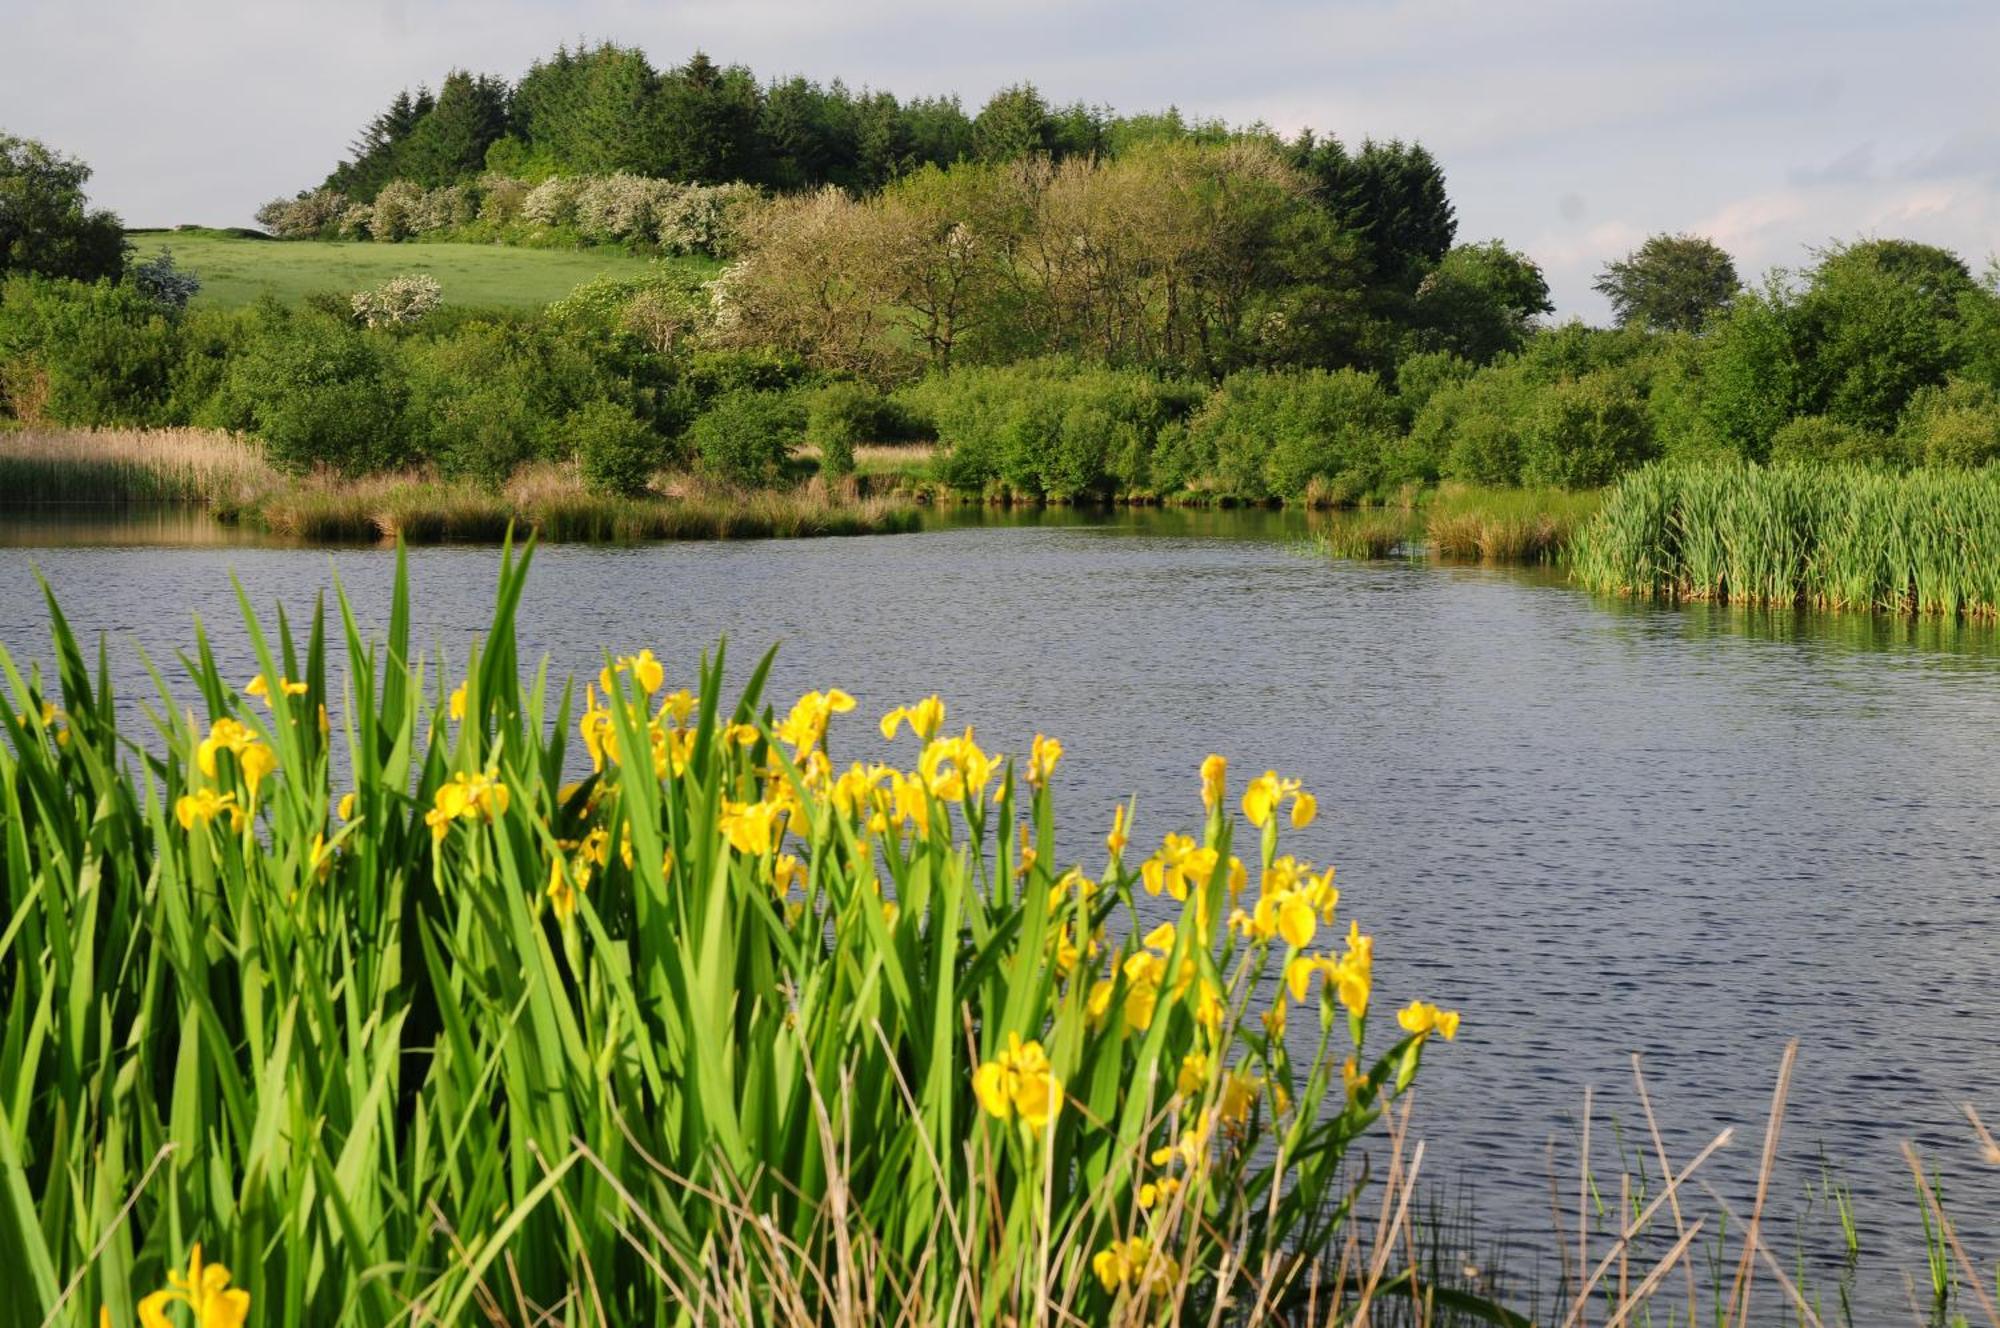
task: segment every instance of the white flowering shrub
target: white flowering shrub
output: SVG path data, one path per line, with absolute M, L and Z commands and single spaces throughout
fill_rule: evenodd
M 258 220 L 275 235 L 291 238 L 334 236 L 395 242 L 484 222 L 495 227 L 573 229 L 589 240 L 653 246 L 674 255 L 706 254 L 725 259 L 735 256 L 746 221 L 766 200 L 759 188 L 743 183 L 703 186 L 625 173 L 595 176 L 553 177 L 537 184 L 493 173 L 478 180 L 426 190 L 411 180 L 397 179 L 381 187 L 373 204 L 352 204 L 336 190 L 321 190 L 292 199 L 275 200 L 258 211 Z
M 653 239 L 663 250 L 676 254 L 702 253 L 725 258 L 734 254 L 743 218 L 762 200 L 761 191 L 749 184 L 736 183 L 710 186 L 691 186 L 679 188 L 655 215 Z
M 481 179 L 478 217 L 481 221 L 501 225 L 512 223 L 521 217 L 524 203 L 532 187 L 527 182 L 503 175 L 489 174 Z
M 358 203 L 349 206 L 342 212 L 336 226 L 336 232 L 341 239 L 362 240 L 369 238 L 372 228 L 374 209 L 370 204 Z
M 371 328 L 415 325 L 442 304 L 442 289 L 437 279 L 426 274 L 401 274 L 371 290 L 357 292 L 350 298 L 355 317 Z
M 424 191 L 414 182 L 398 179 L 385 184 L 376 196 L 370 234 L 376 241 L 391 242 L 407 239 L 417 231 L 416 222 L 423 207 Z
M 550 227 L 574 226 L 577 221 L 578 200 L 586 181 L 575 177 L 551 177 L 528 192 L 521 205 L 521 216 L 528 221 Z
M 625 173 L 584 179 L 577 201 L 575 225 L 585 236 L 598 241 L 619 241 L 645 237 L 650 231 L 655 210 L 665 192 L 675 188 L 670 183 Z
M 254 216 L 259 225 L 278 238 L 316 238 L 334 232 L 348 207 L 347 198 L 339 191 L 323 188 L 291 198 L 275 199 L 258 209 Z

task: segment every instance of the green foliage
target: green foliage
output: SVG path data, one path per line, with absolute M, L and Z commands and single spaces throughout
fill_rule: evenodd
M 975 152 L 981 160 L 997 163 L 1013 161 L 1025 157 L 1051 154 L 1056 144 L 1056 128 L 1047 103 L 1032 83 L 1022 83 L 1000 89 L 994 93 L 972 122 L 972 137 Z
M 1827 251 L 1790 312 L 1800 345 L 1800 406 L 1803 413 L 1822 413 L 1877 432 L 1892 432 L 1905 405 L 1919 388 L 1941 384 L 1963 355 L 1958 329 L 1963 301 L 1992 297 L 1976 288 L 1962 262 L 1947 251 L 1903 241 L 1873 241 Z
M 182 352 L 173 319 L 134 285 L 17 275 L 0 282 L 0 409 L 21 419 L 83 425 L 138 425 L 168 422 L 173 376 Z
M 884 441 L 883 420 L 892 414 L 889 398 L 867 385 L 854 382 L 838 382 L 827 385 L 811 395 L 807 404 L 806 442 L 819 450 L 821 472 L 833 477 L 853 472 L 855 444 Z
M 687 443 L 704 468 L 721 479 L 748 487 L 765 487 L 777 484 L 787 472 L 793 450 L 805 428 L 805 409 L 793 394 L 740 387 L 727 390 L 714 398 L 688 428 Z
M 1741 286 L 1732 260 L 1726 252 L 1703 236 L 1660 234 L 1649 237 L 1639 248 L 1605 267 L 1594 287 L 1609 299 L 1618 324 L 1666 332 L 1700 332 L 1714 315 L 1726 307 Z
M 1288 158 L 1311 179 L 1314 196 L 1337 226 L 1361 240 L 1367 261 L 1398 293 L 1413 293 L 1422 275 L 1436 267 L 1450 251 L 1457 227 L 1455 212 L 1447 196 L 1442 168 L 1428 152 L 1416 143 L 1365 141 L 1358 152 L 1348 153 L 1337 140 L 1305 131 L 1285 149 Z
M 312 310 L 260 310 L 257 333 L 231 363 L 225 391 L 232 413 L 262 438 L 273 465 L 297 473 L 322 465 L 349 475 L 394 467 L 411 459 L 404 410 L 408 392 L 396 343 L 385 334 L 367 332 L 348 321 Z
M 454 70 L 445 76 L 431 110 L 419 117 L 395 150 L 395 171 L 427 187 L 451 184 L 484 168 L 489 148 L 507 132 L 509 88 L 503 79 Z
M 1908 453 L 1890 437 L 1823 415 L 1803 415 L 1788 421 L 1773 434 L 1768 448 L 1768 461 L 1773 465 L 1797 465 L 1831 463 L 1884 465 L 1906 463 Z
M 1540 391 L 1521 437 L 1521 481 L 1527 484 L 1576 489 L 1605 484 L 1654 453 L 1652 430 L 1643 399 L 1621 376 L 1608 372 L 1597 372 Z
M 1449 477 L 1486 485 L 1510 485 L 1519 481 L 1522 441 L 1533 393 L 1520 366 L 1506 364 L 1484 369 L 1462 382 L 1446 384 L 1434 391 L 1410 425 L 1406 453 L 1417 478 Z
M 1918 389 L 1911 398 L 1899 422 L 1896 441 L 1901 451 L 1918 464 L 1940 467 L 1978 467 L 2000 459 L 2000 393 L 1992 385 L 1954 376 L 1942 384 Z
M 1299 499 L 1314 485 L 1334 502 L 1351 501 L 1378 491 L 1384 478 L 1384 455 L 1399 431 L 1396 402 L 1373 374 L 1351 370 L 1291 372 L 1250 371 L 1227 377 L 1188 425 L 1186 455 L 1205 459 L 1224 491 L 1247 500 Z
M 1017 493 L 1071 500 L 1092 495 L 1151 490 L 1163 482 L 1154 471 L 1154 452 L 1164 433 L 1201 401 L 1200 388 L 1134 371 L 1083 367 L 1063 360 L 1037 360 L 1006 366 L 954 369 L 902 394 L 914 409 L 932 423 L 943 449 L 934 463 L 939 477 L 951 486 L 974 491 L 996 482 Z
M 635 496 L 645 492 L 652 476 L 671 455 L 659 435 L 624 408 L 608 400 L 594 400 L 583 405 L 564 419 L 562 430 L 577 457 L 584 484 L 594 492 L 616 496 Z
M 698 350 L 689 360 L 685 373 L 685 383 L 697 401 L 704 406 L 719 396 L 734 392 L 782 392 L 801 385 L 808 376 L 808 368 L 799 357 L 774 348 L 760 347 L 750 349 Z
M 1648 597 L 1984 617 L 2000 616 L 2000 469 L 1922 469 L 1899 475 L 1856 466 L 1773 467 L 1728 463 L 1697 466 L 1658 464 L 1634 471 L 1608 491 L 1598 515 L 1577 537 L 1574 567 L 1579 581 L 1601 591 Z
M 1417 286 L 1413 309 L 1415 340 L 1421 349 L 1449 351 L 1481 365 L 1521 346 L 1527 339 L 1537 317 L 1552 311 L 1547 284 L 1537 264 L 1495 239 L 1482 244 L 1461 245 L 1448 252 Z
M 90 281 L 121 276 L 127 251 L 119 219 L 110 211 L 89 209 L 82 189 L 92 171 L 80 161 L 61 155 L 37 141 L 0 133 L 0 280 L 17 273 Z
M 1715 320 L 1699 360 L 1700 402 L 1696 412 L 1700 432 L 1729 454 L 1754 460 L 1765 458 L 1775 431 L 1800 411 L 1806 367 L 1802 363 L 1798 334 L 1787 293 L 1774 285 L 1762 291 L 1746 292 Z
M 1395 388 L 1398 402 L 1406 420 L 1415 420 L 1439 389 L 1462 384 L 1473 376 L 1477 368 L 1473 363 L 1448 351 L 1408 353 L 1397 364 L 1395 370 Z

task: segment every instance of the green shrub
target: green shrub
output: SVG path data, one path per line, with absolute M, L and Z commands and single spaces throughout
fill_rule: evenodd
M 1916 463 L 1932 466 L 1975 467 L 2000 459 L 2000 396 L 1991 385 L 1954 376 L 1941 386 L 1926 387 L 1913 394 L 1901 418 L 1896 438 L 1900 451 Z
M 793 396 L 772 392 L 735 390 L 716 398 L 688 429 L 688 442 L 706 470 L 728 481 L 748 486 L 771 486 L 782 478 L 805 425 L 805 410 Z
M 806 441 L 819 450 L 821 472 L 834 477 L 851 473 L 855 465 L 854 452 L 855 444 L 878 440 L 880 422 L 889 403 L 887 398 L 867 385 L 855 381 L 828 384 L 812 395 L 807 402 Z
M 1771 464 L 1794 464 L 1855 463 L 1882 465 L 1901 465 L 1905 455 L 1893 439 L 1870 430 L 1822 415 L 1799 416 L 1780 427 L 1771 438 L 1767 455 Z
M 683 378 L 698 405 L 704 409 L 720 397 L 737 392 L 782 392 L 801 385 L 807 377 L 808 369 L 801 357 L 775 348 L 760 348 L 749 350 L 701 350 L 692 355 Z
M 1448 351 L 1420 351 L 1405 356 L 1395 367 L 1395 391 L 1405 422 L 1413 421 L 1439 389 L 1464 383 L 1478 368 L 1472 362 Z
M 77 426 L 147 426 L 167 423 L 173 375 L 182 352 L 176 322 L 132 285 L 16 275 L 0 286 L 0 401 L 10 415 Z
M 262 438 L 271 462 L 282 469 L 301 472 L 321 464 L 349 475 L 405 464 L 410 458 L 404 415 L 407 386 L 395 343 L 387 334 L 366 332 L 346 320 L 303 311 L 266 321 L 232 365 L 226 390 L 242 421 Z
M 1374 374 L 1345 369 L 1296 372 L 1247 371 L 1227 377 L 1190 421 L 1183 453 L 1190 461 L 1206 461 L 1226 493 L 1252 501 L 1303 498 L 1308 489 L 1339 503 L 1376 493 L 1383 481 L 1385 451 L 1399 435 L 1397 404 Z
M 1525 483 L 1574 489 L 1599 486 L 1648 458 L 1654 452 L 1651 428 L 1643 399 L 1614 373 L 1602 371 L 1542 390 L 1522 436 L 1520 479 Z
M 953 487 L 973 491 L 997 480 L 1015 491 L 1067 500 L 1090 494 L 1159 489 L 1160 481 L 1152 466 L 1160 433 L 1184 417 L 1203 399 L 1199 386 L 1134 370 L 1084 367 L 1066 359 L 1042 359 L 1002 366 L 957 368 L 899 394 L 907 409 L 906 428 L 929 421 L 944 449 L 934 464 L 939 478 Z
M 562 430 L 575 450 L 584 483 L 595 492 L 619 496 L 635 496 L 646 491 L 651 477 L 667 455 L 661 438 L 622 406 L 606 400 L 589 402 L 564 420 Z

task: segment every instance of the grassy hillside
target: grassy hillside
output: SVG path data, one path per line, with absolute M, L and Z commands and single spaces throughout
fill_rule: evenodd
M 561 297 L 581 282 L 606 273 L 639 275 L 651 261 L 614 248 L 555 250 L 452 243 L 390 244 L 267 240 L 214 231 L 143 231 L 130 233 L 137 262 L 169 246 L 178 265 L 199 275 L 203 284 L 197 302 L 225 307 L 245 306 L 267 292 L 291 302 L 315 290 L 350 291 L 377 284 L 397 274 L 421 272 L 438 278 L 448 303 L 529 309 Z M 718 266 L 706 258 L 660 259 L 706 272 Z

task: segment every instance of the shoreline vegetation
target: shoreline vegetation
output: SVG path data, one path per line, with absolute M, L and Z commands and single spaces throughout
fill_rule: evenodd
M 553 542 L 733 539 L 894 533 L 915 529 L 918 516 L 911 502 L 893 494 L 869 496 L 861 479 L 830 483 L 813 477 L 790 489 L 737 490 L 693 474 L 660 478 L 659 491 L 632 498 L 592 493 L 571 468 L 548 464 L 522 469 L 496 490 L 419 471 L 348 478 L 327 474 L 288 476 L 269 466 L 254 442 L 215 430 L 0 430 L 0 492 L 8 504 L 184 502 L 206 508 L 219 520 L 302 541 L 501 542 L 511 529 Z
M 1596 593 L 1646 599 L 2000 620 L 2000 470 L 1918 469 L 1895 475 L 1851 465 L 1784 466 L 1651 464 L 1600 490 L 1526 489 L 1447 482 L 1427 490 L 1409 485 L 1388 504 L 1339 509 L 1309 539 L 1327 556 L 1362 559 L 1419 556 L 1454 562 L 1560 566 L 1575 584 Z M 974 494 L 939 479 L 942 452 L 926 444 L 849 446 L 846 474 L 830 481 L 816 471 L 825 459 L 816 445 L 800 450 L 805 476 L 790 488 L 736 488 L 697 472 L 651 475 L 642 497 L 590 492 L 573 467 L 547 463 L 522 468 L 496 488 L 418 470 L 351 478 L 324 473 L 290 477 L 271 466 L 255 441 L 215 430 L 94 430 L 0 429 L 0 491 L 6 505 L 187 502 L 223 520 L 298 541 L 499 542 L 513 529 L 552 541 L 636 541 L 900 533 L 918 528 L 921 507 L 1043 505 L 1047 498 L 991 485 Z M 1186 494 L 1163 501 L 1146 494 L 1105 499 L 1101 505 L 1224 506 L 1216 494 Z

